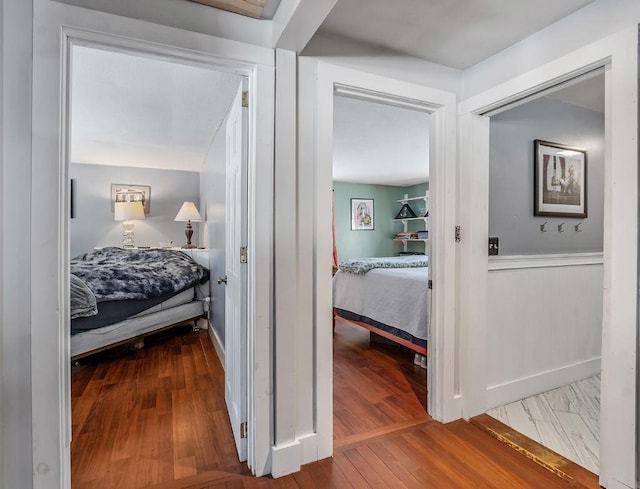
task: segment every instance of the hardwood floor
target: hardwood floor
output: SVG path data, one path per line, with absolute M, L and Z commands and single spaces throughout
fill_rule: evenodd
M 341 318 L 336 318 L 334 335 L 334 446 L 338 446 L 351 440 L 362 439 L 369 433 L 376 434 L 423 422 L 430 419 L 426 412 L 426 370 L 413 364 L 414 353 L 405 348 L 394 345 L 370 345 L 368 331 Z
M 187 327 L 147 337 L 144 349 L 132 351 L 116 349 L 87 358 L 72 368 L 72 415 L 73 441 L 71 447 L 73 489 L 109 489 L 119 487 L 135 489 L 223 468 L 226 472 L 247 473 L 246 467 L 238 462 L 224 401 L 224 373 L 206 331 L 195 334 Z
M 181 331 L 150 339 L 143 350 L 106 352 L 72 369 L 72 406 L 73 412 L 72 477 L 74 489 L 103 489 L 128 488 L 172 489 L 267 488 L 272 489 L 423 488 L 484 488 L 509 489 L 518 488 L 549 489 L 579 487 L 561 479 L 477 428 L 463 421 L 442 425 L 426 416 L 418 399 L 427 398 L 416 378 L 425 374 L 413 368 L 411 354 L 404 360 L 383 348 L 374 348 L 369 352 L 382 363 L 365 367 L 362 362 L 350 378 L 348 368 L 336 373 L 336 386 L 344 392 L 354 392 L 359 400 L 358 413 L 372 403 L 375 410 L 366 412 L 364 421 L 340 421 L 334 457 L 304 466 L 300 472 L 278 479 L 250 477 L 244 464 L 238 463 L 224 404 L 224 378 L 222 369 L 206 332 Z M 365 355 L 359 333 L 338 325 L 336 336 L 336 365 L 340 370 L 340 357 Z M 372 379 L 390 373 L 391 391 L 385 395 Z M 403 406 L 401 399 L 413 397 L 408 406 Z

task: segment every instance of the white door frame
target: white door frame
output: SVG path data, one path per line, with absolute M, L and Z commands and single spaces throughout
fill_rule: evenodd
M 429 358 L 428 377 L 429 388 L 428 411 L 436 420 L 447 421 L 458 418 L 460 414 L 455 378 L 455 247 L 454 236 L 456 197 L 456 147 L 455 143 L 456 119 L 456 95 L 452 93 L 318 61 L 315 101 L 316 126 L 314 151 L 315 157 L 315 233 L 314 282 L 315 298 L 314 337 L 316 346 L 315 365 L 315 381 L 317 397 L 317 426 L 319 459 L 329 456 L 333 453 L 332 308 L 331 261 L 332 252 L 331 235 L 333 132 L 333 115 L 334 93 L 336 85 L 350 88 L 364 98 L 401 104 L 404 99 L 426 108 L 431 114 L 430 136 L 430 223 L 433 289 L 432 300 L 431 329 L 428 341 Z
M 256 476 L 271 472 L 269 454 L 272 440 L 271 399 L 271 328 L 272 244 L 273 112 L 274 71 L 272 50 L 48 1 L 36 0 L 34 18 L 33 108 L 32 209 L 40 209 L 31 218 L 31 304 L 32 340 L 31 376 L 33 445 L 33 488 L 70 488 L 70 382 L 68 292 L 69 237 L 68 226 L 68 108 L 69 55 L 71 42 L 132 51 L 179 62 L 209 66 L 247 76 L 252 102 L 249 112 L 249 214 L 248 221 L 250 258 L 248 276 L 248 352 L 250 367 L 248 372 L 249 430 L 249 464 Z
M 489 130 L 487 112 L 502 107 L 599 67 L 605 67 L 606 108 L 605 113 L 604 290 L 600 439 L 601 457 L 600 485 L 610 488 L 636 487 L 636 341 L 638 278 L 637 262 L 638 248 L 638 146 L 637 29 L 631 29 L 611 36 L 564 56 L 461 102 L 460 107 L 460 187 L 466 194 L 461 204 L 461 214 L 467 217 L 468 224 L 461 250 L 461 263 L 466 263 L 465 278 L 474 288 L 460 288 L 461 330 L 462 383 L 464 416 L 469 417 L 486 411 L 486 338 L 488 329 L 486 305 L 487 301 L 488 260 L 486 251 L 488 232 L 488 214 Z

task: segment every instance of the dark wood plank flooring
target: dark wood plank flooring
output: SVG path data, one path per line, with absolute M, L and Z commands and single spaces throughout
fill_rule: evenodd
M 426 370 L 413 364 L 414 352 L 398 345 L 369 343 L 369 331 L 340 318 L 336 318 L 334 333 L 334 446 L 339 446 L 352 440 L 365 439 L 368 433 L 375 435 L 431 419 L 426 412 L 427 391 L 426 386 Z
M 304 466 L 300 472 L 278 479 L 250 477 L 244 464 L 238 463 L 224 404 L 224 374 L 206 332 L 196 334 L 183 330 L 148 339 L 144 349 L 137 351 L 111 351 L 86 359 L 72 370 L 72 404 L 73 416 L 72 473 L 73 489 L 149 488 L 153 489 L 264 488 L 274 489 L 381 488 L 531 488 L 549 489 L 575 487 L 477 428 L 463 421 L 443 425 L 432 420 L 422 412 L 420 381 L 412 380 L 412 358 L 383 348 L 365 348 L 357 331 L 339 324 L 336 330 L 336 369 L 341 370 L 340 355 L 372 356 L 381 366 L 365 366 L 362 360 L 354 371 L 346 368 L 336 373 L 335 387 L 349 393 L 347 386 L 361 381 L 363 375 L 391 374 L 393 390 L 386 395 L 368 382 L 371 392 L 354 391 L 362 411 L 364 403 L 373 403 L 381 414 L 367 414 L 367 420 L 360 424 L 337 420 L 342 425 L 337 433 L 334 457 Z M 412 398 L 404 407 L 401 398 Z

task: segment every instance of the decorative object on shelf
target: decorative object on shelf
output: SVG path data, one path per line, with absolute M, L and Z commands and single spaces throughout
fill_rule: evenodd
M 417 239 L 428 239 L 429 235 L 429 234 L 428 230 L 420 230 L 422 231 L 417 231 Z
M 197 246 L 192 244 L 191 240 L 193 233 L 193 228 L 191 222 L 201 222 L 202 219 L 194 203 L 192 202 L 184 202 L 174 220 L 175 221 L 187 222 L 185 233 L 187 240 L 187 244 L 182 247 L 185 248 L 196 248 Z
M 411 207 L 410 207 L 408 203 L 404 203 L 395 218 L 396 219 L 401 219 L 416 218 L 417 216 Z
M 114 221 L 123 221 L 122 227 L 123 229 L 123 248 L 135 248 L 134 237 L 134 220 L 144 220 L 145 216 L 142 201 L 128 202 L 122 201 L 124 202 L 116 202 L 114 210 Z
M 374 199 L 351 198 L 351 230 L 374 230 Z
M 587 218 L 587 150 L 560 144 L 539 140 L 535 140 L 534 166 L 535 170 L 534 179 L 534 216 L 568 217 L 573 218 Z
M 115 213 L 115 204 L 119 202 L 141 202 L 143 206 L 145 215 L 150 213 L 150 186 L 123 184 L 111 184 L 112 203 L 113 205 L 112 209 Z

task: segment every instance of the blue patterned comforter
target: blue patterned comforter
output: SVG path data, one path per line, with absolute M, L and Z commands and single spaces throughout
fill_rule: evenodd
M 209 278 L 209 270 L 196 263 L 192 258 L 179 251 L 159 249 L 145 250 L 108 247 L 74 257 L 70 263 L 70 271 L 84 282 L 95 295 L 97 302 L 134 299 L 147 299 L 181 291 L 200 283 L 206 282 Z
M 354 274 L 360 275 L 364 274 L 373 269 L 378 268 L 414 268 L 427 266 L 427 256 L 423 255 L 409 255 L 405 256 L 383 257 L 373 257 L 349 259 L 341 262 L 339 267 L 341 271 Z

